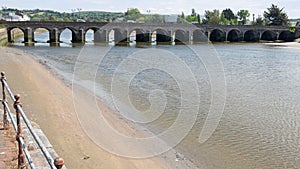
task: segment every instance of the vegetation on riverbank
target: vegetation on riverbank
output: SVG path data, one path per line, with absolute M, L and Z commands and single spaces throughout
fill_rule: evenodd
M 175 22 L 173 18 L 171 22 L 184 23 L 214 24 L 233 25 L 243 25 L 247 24 L 258 25 L 281 25 L 290 26 L 290 23 L 297 23 L 297 21 L 300 26 L 300 18 L 289 20 L 287 14 L 284 9 L 272 4 L 271 7 L 266 9 L 263 14 L 259 15 L 251 14 L 248 10 L 244 9 L 234 12 L 229 8 L 222 10 L 217 9 L 211 10 L 206 10 L 203 14 L 195 12 L 195 9 L 192 9 L 189 15 L 182 13 L 178 15 L 174 15 L 171 18 L 175 16 Z M 115 12 L 93 11 L 83 11 L 79 8 L 73 9 L 68 12 L 60 12 L 49 10 L 36 9 L 32 10 L 22 10 L 21 12 L 25 13 L 30 17 L 32 21 L 59 21 L 70 22 L 75 21 L 98 22 L 128 22 L 151 23 L 159 23 L 168 22 L 165 17 L 167 17 L 166 15 L 154 14 L 153 15 L 149 9 L 146 14 L 141 13 L 138 8 L 129 8 L 124 12 Z M 4 16 L 16 11 L 19 9 L 7 8 L 3 8 L 0 11 L 0 15 Z
M 125 15 L 121 12 L 114 12 L 94 11 L 79 11 L 75 12 L 75 10 L 71 10 L 73 11 L 69 13 L 67 12 L 59 12 L 51 10 L 33 9 L 35 10 L 22 10 L 22 12 L 26 14 L 30 17 L 32 21 L 61 21 L 70 22 L 75 21 L 78 19 L 83 19 L 87 21 L 94 22 L 107 22 L 114 21 L 118 18 L 122 17 Z M 8 15 L 10 13 L 15 12 L 19 9 L 7 8 L 3 8 L 5 9 L 0 10 L 0 14 L 4 15 Z

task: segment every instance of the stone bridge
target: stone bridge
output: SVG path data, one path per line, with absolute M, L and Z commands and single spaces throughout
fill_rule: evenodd
M 156 40 L 157 44 L 169 44 L 173 42 L 178 43 L 198 43 L 211 41 L 214 42 L 220 42 L 224 41 L 235 42 L 243 41 L 250 42 L 256 42 L 261 40 L 268 41 L 274 41 L 278 40 L 285 41 L 292 41 L 295 39 L 300 37 L 300 30 L 298 29 L 294 32 L 290 32 L 289 27 L 279 26 L 266 26 L 244 25 L 215 25 L 189 24 L 167 23 L 116 23 L 94 22 L 46 22 L 32 21 L 28 22 L 0 22 L 1 23 L 6 25 L 9 42 L 13 42 L 12 30 L 18 28 L 24 33 L 24 43 L 34 43 L 34 32 L 39 28 L 43 28 L 49 31 L 49 43 L 60 43 L 60 35 L 65 29 L 69 29 L 72 33 L 72 42 L 77 43 L 84 43 L 87 30 L 93 30 L 94 34 L 94 43 L 109 43 L 109 35 L 113 33 L 114 40 L 116 44 L 121 43 L 129 43 L 129 39 L 130 35 L 136 37 L 136 42 L 151 43 L 153 36 Z

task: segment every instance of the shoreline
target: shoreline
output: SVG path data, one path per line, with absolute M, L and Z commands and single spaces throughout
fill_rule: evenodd
M 296 48 L 300 48 L 300 38 L 297 38 L 299 39 L 296 39 L 292 42 L 277 42 L 263 43 L 264 45 L 272 47 L 281 47 Z
M 173 149 L 170 151 L 158 157 L 143 159 L 132 159 L 120 157 L 109 153 L 95 145 L 82 129 L 76 115 L 73 104 L 72 96 L 72 92 L 69 84 L 66 84 L 64 80 L 57 76 L 54 70 L 39 62 L 32 56 L 21 50 L 15 48 L 1 47 L 0 50 L 4 55 L 0 57 L 3 71 L 6 71 L 8 81 L 11 86 L 13 91 L 17 92 L 20 91 L 21 97 L 25 111 L 29 113 L 29 118 L 39 124 L 52 144 L 54 148 L 65 161 L 68 168 L 125 168 L 171 168 L 196 168 L 191 161 L 187 159 Z M 98 99 L 98 105 L 104 108 L 110 121 L 115 122 L 117 128 L 126 133 L 137 132 L 136 128 L 116 117 L 110 108 Z M 88 110 L 90 104 L 86 102 L 90 96 L 85 90 L 80 91 L 81 99 L 81 107 Z

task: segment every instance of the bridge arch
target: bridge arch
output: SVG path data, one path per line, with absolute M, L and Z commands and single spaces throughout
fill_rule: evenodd
M 66 27 L 65 28 L 59 29 L 59 35 L 58 35 L 60 43 L 61 42 L 70 43 L 70 42 L 74 42 L 74 41 L 76 38 L 76 30 L 74 28 Z
M 263 32 L 261 36 L 261 40 L 272 41 L 278 40 L 277 39 L 277 34 L 273 31 L 267 30 Z
M 129 33 L 130 39 L 131 37 L 130 41 L 135 41 L 137 43 L 141 42 L 145 43 L 146 42 L 150 42 L 150 34 L 145 31 L 144 29 L 140 28 L 133 28 L 135 29 L 131 29 Z
M 24 42 L 25 38 L 25 33 L 24 29 L 23 29 L 19 27 L 9 27 L 11 28 L 7 28 L 8 38 L 8 42 Z
M 279 35 L 278 41 L 279 40 L 280 40 L 288 42 L 294 41 L 295 35 L 295 33 L 288 31 L 282 31 Z
M 172 39 L 171 34 L 167 31 L 163 29 L 159 28 L 155 29 L 152 33 L 152 34 L 156 34 L 156 43 L 159 44 L 166 44 L 170 43 Z
M 45 27 L 37 27 L 32 30 L 33 32 L 33 41 L 35 42 L 42 43 L 46 43 L 50 42 L 50 34 L 51 30 L 49 28 Z
M 259 36 L 257 32 L 253 30 L 249 30 L 245 32 L 244 35 L 244 41 L 249 42 L 255 42 L 259 41 Z
M 208 39 L 204 32 L 202 31 L 204 30 L 199 29 L 195 29 L 197 30 L 193 31 L 193 36 L 192 34 L 193 39 L 193 43 L 206 42 L 208 41 Z
M 110 29 L 108 32 L 109 41 L 115 42 L 114 43 L 114 45 L 121 45 L 119 44 L 123 43 L 127 42 L 127 33 L 126 31 L 122 31 L 122 29 L 118 28 L 112 28 L 114 29 Z
M 227 39 L 226 37 L 227 41 L 233 42 L 237 42 L 240 41 L 240 36 L 239 36 L 241 32 L 241 31 L 237 29 L 233 29 L 229 31 L 227 35 Z
M 226 40 L 226 36 L 225 32 L 221 31 L 223 30 L 217 29 L 215 29 L 211 31 L 209 39 L 211 40 L 209 41 L 216 42 L 221 42 Z
M 84 32 L 84 36 L 83 34 L 85 42 L 90 43 L 95 42 L 97 38 L 96 37 L 96 33 L 99 29 L 100 28 L 93 27 L 89 27 L 85 29 Z
M 178 44 L 185 43 L 189 42 L 189 33 L 186 31 L 179 29 L 174 32 L 175 34 L 175 44 Z
M 134 28 L 129 30 L 129 34 L 130 34 L 135 31 L 137 35 L 138 34 L 142 34 L 146 32 L 144 29 L 140 28 Z

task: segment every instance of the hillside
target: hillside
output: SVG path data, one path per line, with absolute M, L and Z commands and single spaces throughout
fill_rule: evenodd
M 108 22 L 122 20 L 123 16 L 124 18 L 124 13 L 118 12 L 114 12 L 94 11 L 85 11 L 66 13 L 68 12 L 60 12 L 49 10 L 33 9 L 35 10 L 21 10 L 21 12 L 26 14 L 30 17 L 32 21 L 64 21 L 68 22 L 75 21 L 78 19 L 81 19 L 92 22 Z M 15 12 L 19 9 L 15 9 L 9 8 L 8 9 L 4 9 L 0 10 L 0 14 L 2 14 L 2 16 L 7 15 L 12 12 Z

